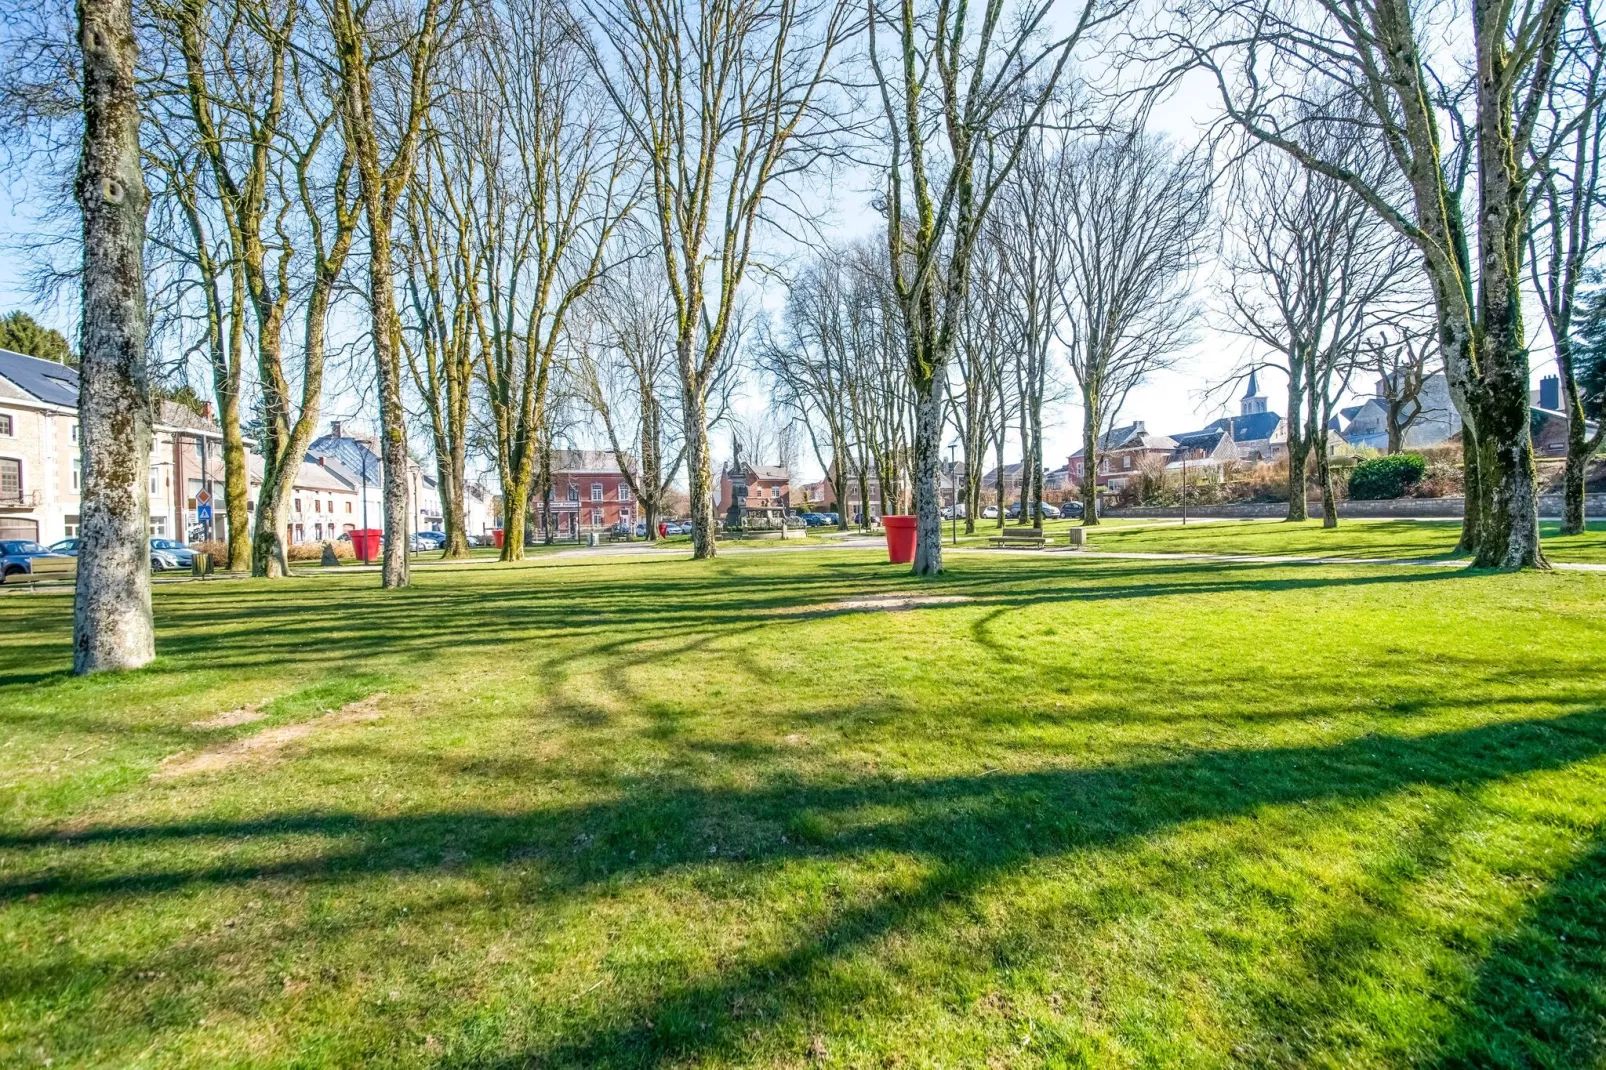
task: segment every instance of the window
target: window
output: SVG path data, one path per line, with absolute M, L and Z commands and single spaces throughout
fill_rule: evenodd
M 81 521 L 79 515 L 67 515 L 64 519 L 65 536 L 71 538 L 78 536 Z
M 322 501 L 314 498 L 314 512 L 321 513 L 322 511 Z
M 600 483 L 592 483 L 590 489 L 590 499 L 595 502 L 603 500 L 603 485 Z
M 149 480 L 149 490 L 151 495 L 156 495 L 158 492 L 158 477 L 153 474 Z
M 20 460 L 11 458 L 0 458 L 0 499 L 13 500 L 20 499 L 22 494 L 22 469 Z
M 1123 455 L 1122 460 L 1122 468 L 1126 470 L 1130 469 L 1132 459 L 1130 455 Z
M 166 537 L 166 517 L 158 517 L 154 516 L 150 518 L 149 529 L 150 536 L 155 537 Z
M 571 483 L 567 489 L 567 497 L 570 502 L 578 502 L 580 497 L 579 493 L 579 489 L 577 485 Z
M 774 499 L 779 499 L 782 495 L 782 488 L 779 486 L 775 486 L 771 488 L 771 497 Z
M 345 504 L 345 512 L 350 515 L 353 511 L 353 504 L 348 500 Z
M 247 508 L 248 510 L 248 514 L 254 513 L 254 500 L 248 500 Z
M 327 503 L 327 511 L 330 515 L 335 513 L 335 504 L 332 500 Z
M 302 500 L 297 496 L 294 500 L 294 508 L 297 513 L 302 512 Z
M 591 512 L 591 522 L 593 526 L 601 526 L 603 523 L 603 511 L 599 509 L 593 509 Z
M 70 425 L 70 442 L 75 445 L 79 444 L 79 424 L 75 423 Z
M 80 457 L 74 457 L 72 461 L 71 483 L 72 487 L 75 491 L 81 489 L 82 479 L 82 463 Z
M 0 436 L 10 437 L 14 435 L 14 423 L 13 418 L 10 414 L 0 413 Z
M 617 496 L 619 501 L 629 501 L 631 496 L 628 483 L 622 482 L 618 486 Z

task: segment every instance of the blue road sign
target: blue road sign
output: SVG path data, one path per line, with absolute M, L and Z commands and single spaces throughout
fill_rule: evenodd
M 211 521 L 213 517 L 213 511 L 211 502 L 202 502 L 197 505 L 197 522 L 202 523 L 206 523 Z

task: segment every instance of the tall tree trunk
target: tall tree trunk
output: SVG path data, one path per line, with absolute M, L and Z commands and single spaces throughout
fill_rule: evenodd
M 692 386 L 683 390 L 684 425 L 687 445 L 688 487 L 692 525 L 693 559 L 709 559 L 716 556 L 711 464 L 707 427 L 706 400 L 700 387 Z
M 1584 532 L 1586 524 L 1586 478 L 1589 461 L 1606 437 L 1606 427 L 1593 436 L 1587 434 L 1586 419 L 1575 374 L 1571 338 L 1557 341 L 1559 371 L 1568 423 L 1567 451 L 1563 472 L 1563 494 L 1564 502 L 1561 535 L 1576 535 Z
M 1303 522 L 1309 519 L 1307 500 L 1307 466 L 1311 442 L 1305 437 L 1303 407 L 1304 402 L 1303 361 L 1291 356 L 1289 369 L 1288 414 L 1286 418 L 1288 462 L 1288 511 L 1286 520 L 1290 522 Z
M 1083 476 L 1080 489 L 1083 508 L 1082 526 L 1095 526 L 1100 523 L 1098 515 L 1097 455 L 1098 429 L 1103 417 L 1096 392 L 1085 387 L 1082 391 L 1084 414 L 1083 443 Z
M 1317 457 L 1317 472 L 1320 488 L 1323 516 L 1323 527 L 1329 529 L 1338 527 L 1338 518 L 1330 454 L 1328 446 L 1328 433 L 1325 427 L 1318 432 L 1311 445 Z
M 264 480 L 258 492 L 251 546 L 251 572 L 254 577 L 284 577 L 289 575 L 285 546 L 288 540 L 283 519 L 284 501 L 277 481 Z
M 913 461 L 914 509 L 917 520 L 917 540 L 912 572 L 917 575 L 936 575 L 942 571 L 941 523 L 938 478 L 940 463 L 940 437 L 943 419 L 942 402 L 945 392 L 943 365 L 939 364 L 927 383 L 918 385 L 915 400 L 915 421 Z
M 151 445 L 151 408 L 146 365 L 146 297 L 142 257 L 148 196 L 140 169 L 139 110 L 134 88 L 137 52 L 128 0 L 80 0 L 77 14 L 84 65 L 83 82 L 84 132 L 76 188 L 83 226 L 82 321 L 79 408 L 82 481 L 80 547 L 74 611 L 74 673 L 138 668 L 154 658 L 148 541 L 149 507 L 147 478 Z

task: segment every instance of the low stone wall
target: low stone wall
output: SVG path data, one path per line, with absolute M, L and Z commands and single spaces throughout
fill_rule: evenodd
M 1364 500 L 1339 502 L 1340 517 L 1371 518 L 1460 518 L 1464 511 L 1464 497 L 1456 496 L 1441 498 L 1404 498 L 1385 500 Z M 1189 506 L 1187 516 L 1203 518 L 1282 518 L 1287 516 L 1287 503 L 1235 503 L 1223 505 Z M 1178 507 L 1107 508 L 1102 515 L 1114 518 L 1181 518 L 1182 510 Z M 1547 495 L 1540 498 L 1540 515 L 1547 518 L 1559 517 L 1563 511 L 1560 496 Z M 1606 494 L 1591 494 L 1586 497 L 1586 515 L 1590 517 L 1606 517 Z M 1308 503 L 1309 514 L 1315 519 L 1321 516 L 1320 499 Z

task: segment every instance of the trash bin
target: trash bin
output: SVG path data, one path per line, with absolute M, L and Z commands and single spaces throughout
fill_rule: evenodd
M 912 515 L 891 515 L 880 517 L 886 536 L 890 563 L 897 564 L 912 563 L 915 554 L 917 517 Z
M 371 562 L 381 556 L 383 533 L 381 529 L 357 529 L 349 532 L 356 558 L 360 561 Z
M 668 531 L 668 526 L 667 522 L 660 522 L 657 526 L 658 535 L 660 539 L 667 537 Z
M 211 574 L 213 570 L 213 564 L 209 553 L 197 552 L 192 555 L 192 575 L 196 577 L 203 577 Z
M 499 549 L 504 546 L 505 534 L 504 529 L 493 529 L 493 535 L 494 545 Z
M 600 534 L 595 531 L 587 532 L 587 545 L 591 547 L 597 547 L 601 545 Z

